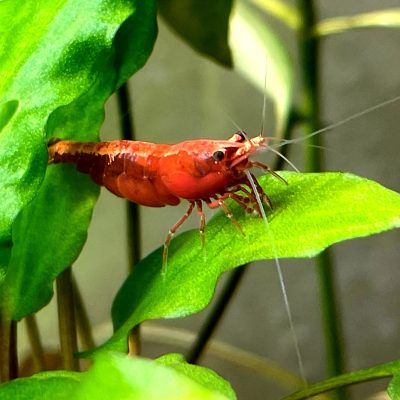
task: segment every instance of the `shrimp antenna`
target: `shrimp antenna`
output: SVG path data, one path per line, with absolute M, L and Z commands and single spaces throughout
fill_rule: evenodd
M 265 59 L 265 72 L 264 76 L 263 95 L 263 104 L 262 109 L 261 126 L 260 133 L 262 137 L 264 134 L 264 130 L 266 111 L 266 102 L 267 94 L 266 96 L 267 90 L 266 92 L 267 78 L 267 59 Z
M 243 136 L 246 140 L 246 141 L 251 142 L 247 135 L 243 130 L 233 119 L 225 110 L 224 112 L 226 116 L 227 116 L 230 121 Z
M 276 145 L 275 148 L 278 148 L 291 143 L 297 143 L 314 136 L 336 128 L 365 115 L 375 111 L 381 108 L 400 100 L 400 95 L 393 98 L 372 106 L 357 113 L 345 118 L 338 122 L 332 124 L 328 126 L 313 132 L 303 137 L 295 139 L 290 140 L 286 140 L 281 143 Z
M 300 172 L 298 168 L 286 157 L 274 148 L 270 146 L 267 146 L 267 149 L 271 151 L 278 156 L 285 160 L 296 172 Z
M 303 360 L 301 353 L 300 348 L 298 337 L 295 330 L 294 321 L 289 301 L 287 294 L 287 290 L 281 266 L 277 253 L 276 243 L 274 235 L 267 217 L 261 200 L 253 178 L 249 171 L 244 171 L 247 177 L 254 193 L 258 205 L 260 209 L 261 215 L 266 227 L 267 232 L 270 237 L 270 241 L 277 271 L 278 275 L 288 320 L 298 364 L 301 378 L 305 387 L 307 384 Z

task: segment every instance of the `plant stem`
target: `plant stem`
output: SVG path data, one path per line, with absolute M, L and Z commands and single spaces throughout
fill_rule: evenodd
M 305 120 L 305 128 L 307 134 L 320 129 L 320 77 L 318 65 L 319 55 L 319 39 L 313 36 L 313 31 L 316 20 L 313 1 L 309 0 L 297 0 L 300 13 L 302 16 L 302 23 L 298 32 L 298 39 L 300 55 L 300 66 L 302 86 L 303 104 L 303 108 L 302 113 Z M 313 146 L 321 146 L 322 135 L 315 135 L 307 139 L 308 144 L 312 146 L 307 146 L 306 163 L 306 169 L 309 171 L 321 171 L 323 163 L 322 154 L 322 150 Z
M 63 369 L 77 371 L 79 370 L 79 365 L 78 361 L 74 356 L 74 354 L 77 350 L 77 339 L 76 328 L 75 311 L 74 296 L 72 280 L 72 272 L 70 267 L 62 272 L 56 279 L 58 312 L 59 328 L 61 355 L 63 360 Z
M 306 134 L 316 131 L 320 128 L 320 80 L 318 64 L 319 58 L 319 39 L 313 35 L 316 23 L 314 2 L 310 0 L 298 0 L 298 8 L 302 18 L 302 23 L 298 32 L 298 39 L 300 55 L 302 88 L 304 113 L 306 120 L 305 128 Z M 328 376 L 334 376 L 344 372 L 344 353 L 342 341 L 341 329 L 334 284 L 335 280 L 333 267 L 330 253 L 327 249 L 317 257 L 317 266 L 319 281 L 322 310 L 322 315 L 327 358 L 327 370 Z M 316 135 L 308 138 L 309 144 L 306 155 L 307 171 L 321 171 L 323 166 L 323 155 L 321 149 L 314 146 L 321 146 L 322 136 Z M 342 388 L 335 393 L 336 398 L 344 399 L 348 397 Z
M 128 226 L 127 225 L 128 230 L 129 262 L 129 270 L 131 270 L 136 263 L 141 259 L 141 245 L 140 222 L 140 214 L 138 205 L 132 202 L 127 202 Z M 119 110 L 120 129 L 124 140 L 135 140 L 135 132 L 132 112 L 132 108 L 128 83 L 124 83 L 118 90 L 117 95 Z
M 41 340 L 37 322 L 36 316 L 33 314 L 25 317 L 26 328 L 31 347 L 32 356 L 34 367 L 35 372 L 39 372 L 45 370 L 45 364 L 44 351 Z
M 0 318 L 0 382 L 6 382 L 10 380 L 14 379 L 18 377 L 18 368 L 17 345 L 17 322 L 13 321 L 4 314 L 6 313 L 1 313 Z
M 323 317 L 323 326 L 326 343 L 327 361 L 327 368 L 328 376 L 334 376 L 339 375 L 345 372 L 344 347 L 342 337 L 342 331 L 336 297 L 335 282 L 335 277 L 332 260 L 332 255 L 330 251 L 326 250 L 319 255 L 317 259 L 317 267 L 319 275 L 319 287 Z M 343 396 L 339 398 L 344 399 Z
M 127 230 L 128 252 L 129 272 L 141 260 L 141 245 L 140 216 L 139 207 L 137 204 L 127 201 Z M 135 140 L 135 133 L 130 95 L 128 82 L 126 82 L 118 90 L 117 95 L 119 110 L 119 117 L 122 134 L 124 140 Z M 138 325 L 132 329 L 128 339 L 129 354 L 134 355 L 140 354 L 141 345 L 140 334 L 140 326 Z
M 198 362 L 199 359 L 204 351 L 209 340 L 215 331 L 225 312 L 227 307 L 244 275 L 247 269 L 247 263 L 235 269 L 230 275 L 227 282 L 225 284 L 219 297 L 209 313 L 197 336 L 197 337 L 186 357 L 187 361 L 194 364 Z
M 82 346 L 82 350 L 86 350 L 91 349 L 95 347 L 95 342 L 92 333 L 91 325 L 89 319 L 89 318 L 82 296 L 75 277 L 72 277 L 72 281 L 74 297 L 75 304 L 76 320 L 78 335 Z

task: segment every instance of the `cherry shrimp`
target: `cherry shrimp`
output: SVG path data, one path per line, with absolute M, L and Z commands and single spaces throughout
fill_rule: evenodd
M 212 209 L 220 207 L 226 215 L 243 234 L 241 227 L 224 201 L 229 198 L 233 200 L 248 213 L 257 213 L 261 218 L 263 214 L 261 200 L 272 209 L 271 201 L 250 171 L 253 168 L 260 168 L 286 183 L 286 181 L 265 164 L 248 159 L 259 150 L 269 148 L 266 138 L 261 135 L 249 139 L 243 131 L 239 131 L 227 140 L 190 140 L 171 145 L 167 144 L 158 144 L 140 141 L 117 140 L 106 142 L 79 142 L 59 140 L 50 141 L 48 149 L 50 164 L 65 163 L 75 164 L 78 171 L 88 174 L 96 184 L 103 186 L 116 195 L 141 205 L 153 207 L 174 206 L 185 200 L 189 201 L 189 206 L 184 214 L 170 229 L 164 243 L 163 266 L 166 265 L 170 241 L 177 230 L 188 218 L 195 207 L 200 219 L 200 239 L 204 246 L 205 217 L 203 203 Z
M 95 183 L 105 187 L 114 194 L 141 205 L 153 207 L 176 206 L 183 200 L 187 200 L 189 205 L 185 213 L 170 229 L 164 243 L 162 266 L 166 265 L 169 245 L 178 228 L 188 219 L 195 207 L 200 220 L 199 232 L 202 245 L 205 241 L 205 215 L 203 209 L 203 202 L 211 209 L 220 207 L 237 228 L 243 234 L 242 228 L 224 201 L 229 198 L 234 201 L 248 213 L 256 213 L 260 218 L 265 218 L 262 202 L 272 209 L 271 201 L 250 170 L 255 167 L 269 173 L 286 184 L 287 182 L 267 165 L 257 161 L 251 161 L 250 157 L 262 150 L 269 150 L 281 157 L 297 171 L 296 167 L 275 148 L 297 142 L 332 129 L 399 100 L 399 96 L 378 104 L 301 138 L 288 140 L 277 139 L 281 142 L 273 147 L 266 143 L 275 138 L 266 138 L 262 134 L 250 139 L 244 131 L 240 130 L 227 140 L 211 140 L 205 139 L 184 141 L 176 144 L 159 144 L 140 141 L 116 140 L 105 142 L 80 142 L 55 139 L 48 143 L 49 164 L 66 163 L 73 163 L 79 172 L 88 174 Z

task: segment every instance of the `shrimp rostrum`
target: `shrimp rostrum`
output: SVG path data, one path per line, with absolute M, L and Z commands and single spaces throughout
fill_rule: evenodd
M 265 138 L 261 135 L 250 139 L 242 132 L 237 132 L 228 140 L 190 140 L 171 145 L 138 141 L 118 140 L 106 142 L 81 142 L 54 140 L 49 144 L 49 163 L 74 163 L 78 171 L 89 174 L 94 182 L 105 187 L 116 195 L 141 205 L 153 207 L 160 207 L 179 204 L 182 199 L 190 202 L 186 213 L 170 228 L 164 244 L 163 265 L 166 264 L 169 244 L 175 232 L 190 215 L 195 207 L 200 218 L 200 238 L 204 245 L 205 215 L 203 211 L 203 202 L 210 208 L 220 207 L 240 231 L 240 226 L 224 201 L 229 198 L 233 200 L 247 212 L 262 215 L 261 206 L 256 199 L 261 199 L 271 208 L 271 202 L 267 195 L 249 170 L 254 167 L 260 168 L 283 180 L 266 165 L 249 159 L 256 151 L 267 147 Z M 249 180 L 254 180 L 253 186 Z

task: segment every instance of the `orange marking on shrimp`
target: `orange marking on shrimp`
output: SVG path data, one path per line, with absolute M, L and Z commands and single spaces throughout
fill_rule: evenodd
M 203 244 L 204 236 L 205 217 L 202 208 L 203 201 L 211 208 L 221 207 L 229 219 L 241 230 L 240 226 L 224 202 L 225 199 L 230 198 L 240 205 L 246 212 L 256 212 L 261 217 L 260 206 L 245 171 L 254 167 L 262 169 L 283 180 L 265 164 L 250 161 L 249 157 L 266 146 L 266 138 L 260 135 L 249 140 L 243 132 L 237 132 L 229 140 L 190 140 L 171 145 L 136 141 L 118 140 L 106 142 L 79 142 L 58 140 L 48 144 L 49 163 L 74 163 L 78 171 L 89 174 L 94 182 L 105 187 L 116 195 L 141 205 L 156 207 L 179 204 L 182 199 L 190 202 L 187 211 L 171 228 L 164 243 L 163 265 L 166 264 L 169 244 L 175 232 L 188 218 L 196 206 L 200 220 L 200 233 Z M 271 202 L 261 186 L 256 183 L 257 192 L 266 204 L 271 207 Z

